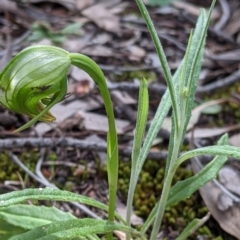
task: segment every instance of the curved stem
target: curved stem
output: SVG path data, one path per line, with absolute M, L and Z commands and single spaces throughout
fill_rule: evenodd
M 108 158 L 107 163 L 107 167 L 109 187 L 109 210 L 108 221 L 114 221 L 114 217 L 116 197 L 117 190 L 118 176 L 118 141 L 117 134 L 115 126 L 115 121 L 112 103 L 103 72 L 101 70 L 95 62 L 86 56 L 81 54 L 74 53 L 70 53 L 69 56 L 72 64 L 78 67 L 86 72 L 95 82 L 99 88 L 101 94 L 103 99 L 108 119 L 109 130 L 107 137 L 107 143 L 108 147 L 107 152 Z M 112 239 L 112 234 L 108 234 L 107 237 L 108 239 Z

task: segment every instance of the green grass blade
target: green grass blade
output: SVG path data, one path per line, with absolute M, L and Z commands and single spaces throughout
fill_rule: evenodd
M 98 236 L 94 234 L 95 235 L 87 236 L 89 240 L 101 240 Z
M 240 148 L 238 147 L 231 146 L 227 145 L 222 145 L 224 146 L 210 146 L 192 150 L 185 153 L 178 159 L 176 168 L 182 163 L 186 160 L 191 158 L 194 157 L 202 155 L 216 155 L 214 156 L 220 155 L 218 156 L 232 157 L 238 159 L 240 159 Z
M 139 154 L 142 143 L 143 138 L 145 131 L 147 119 L 149 103 L 148 91 L 148 87 L 147 80 L 145 79 L 143 79 L 140 85 L 138 105 L 138 110 L 136 126 L 134 137 L 133 145 L 132 158 L 132 163 L 134 168 L 135 168 Z
M 142 167 L 146 159 L 148 152 L 149 152 L 153 142 L 155 139 L 161 127 L 163 122 L 169 111 L 171 106 L 171 102 L 169 90 L 167 89 L 163 96 L 162 97 L 161 101 L 153 118 L 148 131 L 142 147 L 140 151 L 139 158 L 137 162 L 136 178 L 138 178 L 140 173 L 142 169 Z M 179 79 L 181 71 L 182 65 L 181 63 L 175 74 L 174 75 L 173 80 L 175 83 L 176 89 L 179 85 L 179 83 L 177 80 Z
M 179 236 L 175 239 L 177 240 L 184 240 L 186 239 L 200 227 L 209 219 L 210 215 L 209 212 L 206 216 L 201 219 L 196 219 L 192 220 Z
M 135 173 L 140 150 L 142 143 L 143 138 L 145 131 L 147 119 L 149 102 L 148 91 L 147 81 L 148 80 L 144 79 L 141 81 L 139 93 L 138 108 L 137 119 L 135 131 L 133 144 L 132 159 L 131 175 L 128 193 L 127 206 L 127 215 L 126 217 L 127 225 L 130 226 L 130 220 L 132 211 L 133 199 L 135 189 L 134 184 L 137 180 L 136 175 Z M 127 235 L 127 239 L 131 238 Z
M 136 0 L 136 2 L 138 6 L 142 16 L 144 19 L 152 39 L 162 67 L 163 71 L 169 90 L 172 103 L 173 113 L 176 118 L 174 119 L 179 119 L 179 115 L 180 111 L 179 109 L 179 105 L 177 101 L 177 95 L 176 90 L 173 84 L 173 81 L 169 66 L 168 65 L 166 57 L 164 52 L 159 38 L 153 23 L 149 14 L 142 0 Z
M 190 43 L 189 50 L 185 75 L 185 86 L 183 94 L 183 97 L 185 97 L 185 104 L 184 111 L 180 110 L 184 113 L 185 122 L 182 139 L 182 141 L 187 128 L 187 126 L 191 117 L 191 112 L 193 107 L 194 101 L 194 97 L 198 84 L 199 77 L 202 64 L 203 60 L 205 41 L 206 42 L 207 31 L 209 24 L 213 8 L 215 4 L 216 0 L 213 0 L 207 17 L 206 11 L 202 9 L 196 25 L 192 39 Z

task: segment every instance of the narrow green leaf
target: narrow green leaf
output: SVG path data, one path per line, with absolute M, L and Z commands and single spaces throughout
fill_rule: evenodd
M 185 99 L 186 103 L 184 109 L 185 121 L 182 138 L 181 140 L 183 140 L 187 127 L 191 117 L 191 113 L 193 106 L 194 102 L 194 98 L 197 87 L 204 54 L 204 48 L 206 40 L 207 32 L 209 25 L 210 19 L 216 0 L 213 0 L 207 17 L 206 10 L 202 9 L 195 28 L 193 37 L 189 49 L 189 53 L 186 72 L 185 92 Z
M 179 236 L 178 236 L 176 240 L 184 240 L 186 239 L 200 227 L 209 219 L 210 215 L 210 214 L 209 212 L 206 216 L 201 219 L 196 219 L 192 220 Z
M 11 206 L 5 207 L 0 208 L 0 219 L 2 218 L 3 219 L 8 223 L 14 226 L 23 228 L 24 229 L 32 229 L 39 226 L 48 224 L 54 221 L 73 219 L 77 218 L 76 217 L 69 213 L 64 212 L 54 207 L 37 206 L 33 205 L 16 204 Z
M 169 66 L 164 52 L 159 38 L 156 30 L 149 14 L 142 0 L 136 0 L 136 2 L 138 6 L 142 16 L 144 19 L 152 39 L 162 67 L 163 73 L 169 89 L 173 111 L 174 116 L 176 117 L 175 120 L 179 119 L 180 109 L 179 110 L 179 105 L 177 101 L 177 93 L 173 83 L 173 81 Z M 178 127 L 177 125 L 176 123 L 176 127 Z
M 190 158 L 202 155 L 213 155 L 218 156 L 216 155 L 227 157 L 232 157 L 238 159 L 240 159 L 240 148 L 232 146 L 224 145 L 222 146 L 210 146 L 192 150 L 183 154 L 179 159 L 178 159 L 176 168 L 177 167 L 186 160 Z
M 36 228 L 25 233 L 17 236 L 12 239 L 13 240 L 49 240 L 72 239 L 76 237 L 87 236 L 95 234 L 103 234 L 117 230 L 130 233 L 132 236 L 136 236 L 140 239 L 144 239 L 146 238 L 136 230 L 121 224 L 115 223 L 109 221 L 92 219 L 85 218 L 87 219 L 74 219 L 70 220 L 53 222 L 53 223 Z
M 148 152 L 149 152 L 153 142 L 157 135 L 161 127 L 163 122 L 169 111 L 171 106 L 171 100 L 169 91 L 168 88 L 162 97 L 161 101 L 153 118 L 148 131 L 144 142 L 142 147 L 140 151 L 139 158 L 137 161 L 137 165 L 136 178 L 138 178 L 140 173 L 142 169 L 142 167 L 146 159 Z M 181 71 L 182 65 L 181 63 L 174 75 L 173 80 L 177 89 L 178 85 L 179 87 L 179 83 L 177 80 L 179 79 Z
M 148 86 L 146 78 L 145 80 L 144 78 L 141 82 L 140 86 L 138 104 L 138 110 L 136 126 L 134 137 L 133 145 L 132 158 L 132 163 L 134 168 L 135 168 L 139 154 L 140 149 L 145 131 L 147 118 L 148 112 L 149 101 L 148 94 Z
M 84 204 L 96 207 L 103 210 L 108 211 L 108 206 L 94 199 L 84 196 L 80 195 L 70 192 L 57 189 L 50 188 L 46 187 L 48 188 L 31 189 L 27 189 L 18 191 L 14 191 L 9 193 L 3 194 L 0 195 L 0 211 L 2 206 L 3 207 L 4 207 L 22 202 L 30 199 L 39 200 L 63 201 L 68 202 L 77 202 L 81 204 Z M 115 213 L 115 216 L 121 221 L 125 222 L 122 218 L 118 213 Z
M 167 206 L 169 206 L 180 201 L 189 197 L 197 190 L 208 182 L 215 178 L 216 178 L 217 174 L 227 160 L 227 156 L 216 156 L 213 160 L 206 165 L 201 171 L 195 175 L 187 179 L 180 181 L 179 181 L 170 189 L 169 198 L 168 196 Z M 228 139 L 227 135 L 225 135 L 221 137 L 221 138 L 218 142 L 218 146 L 225 144 L 228 144 Z
M 0 239 L 3 240 L 11 240 L 13 236 L 15 236 L 23 233 L 27 231 L 26 230 L 22 228 L 14 226 L 10 224 L 3 219 L 0 218 Z
M 137 182 L 138 178 L 135 173 L 136 172 L 137 162 L 139 155 L 140 150 L 142 143 L 143 138 L 145 131 L 147 119 L 149 102 L 148 91 L 147 81 L 148 80 L 144 79 L 141 81 L 139 93 L 138 107 L 138 110 L 136 126 L 134 137 L 132 155 L 132 163 L 130 181 L 128 192 L 127 205 L 127 215 L 126 217 L 127 225 L 130 226 L 130 220 L 132 212 L 133 199 L 135 188 L 135 184 L 133 183 Z
M 101 240 L 95 233 L 94 235 L 88 236 L 86 237 L 90 240 Z

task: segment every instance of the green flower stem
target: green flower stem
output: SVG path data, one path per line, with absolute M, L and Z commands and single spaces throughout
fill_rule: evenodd
M 100 91 L 104 101 L 105 106 L 108 119 L 109 131 L 107 137 L 107 143 L 108 147 L 107 152 L 108 157 L 107 166 L 108 177 L 109 187 L 109 210 L 108 221 L 114 221 L 114 217 L 116 197 L 117 192 L 118 174 L 118 141 L 117 134 L 115 126 L 115 121 L 112 104 L 111 98 L 107 86 L 104 75 L 101 70 L 96 63 L 86 56 L 79 54 L 74 53 L 70 53 L 69 56 L 72 64 L 82 69 L 89 74 L 91 78 L 95 81 Z M 112 239 L 112 233 L 108 234 L 106 239 Z

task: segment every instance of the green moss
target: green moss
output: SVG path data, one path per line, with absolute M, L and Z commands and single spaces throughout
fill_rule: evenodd
M 27 174 L 18 167 L 10 158 L 6 152 L 2 152 L 4 153 L 0 153 L 0 182 L 3 182 L 7 180 L 17 181 L 21 180 L 19 178 L 19 174 L 23 180 L 24 179 L 27 177 Z M 22 153 L 18 156 L 22 163 L 26 165 L 31 171 L 34 171 L 35 167 L 35 165 L 39 157 L 39 155 L 37 152 L 33 151 L 28 151 L 30 152 L 24 152 Z
M 238 124 L 240 121 L 240 111 L 239 104 L 234 102 L 227 102 L 222 104 L 221 103 L 222 109 L 222 111 L 218 114 L 214 115 L 210 115 L 212 116 L 208 118 L 209 127 L 220 127 L 224 126 L 228 123 L 234 124 Z M 218 90 L 212 92 L 210 96 L 207 92 L 203 97 L 205 102 L 206 101 L 207 102 L 214 99 L 218 99 L 227 98 L 231 97 L 232 93 L 240 94 L 240 83 L 239 81 L 232 85 L 232 86 L 220 89 L 216 89 Z M 227 118 L 227 123 L 226 121 Z

